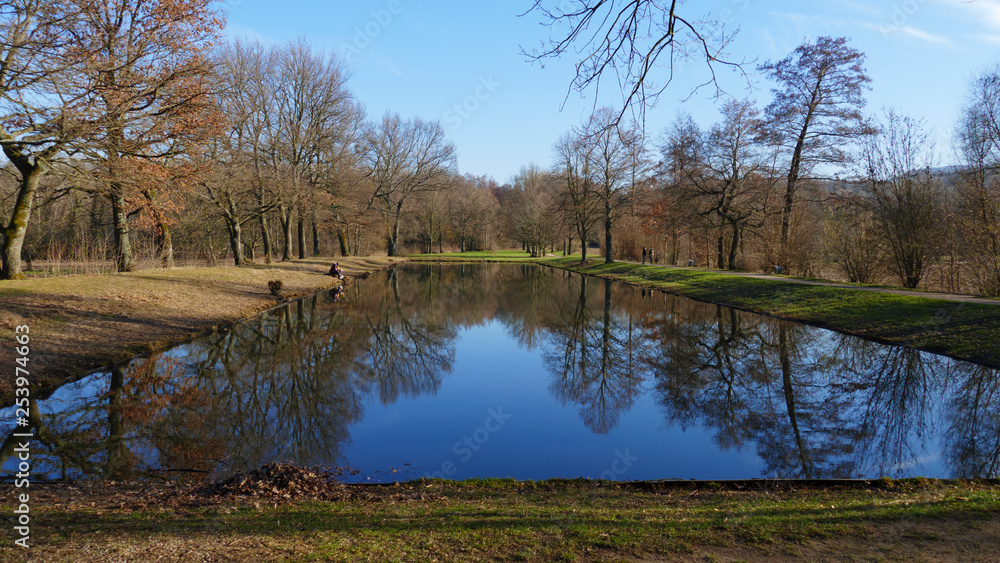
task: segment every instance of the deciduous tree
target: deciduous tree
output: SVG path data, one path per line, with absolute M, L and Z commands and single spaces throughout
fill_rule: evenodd
M 112 207 L 117 266 L 120 272 L 135 269 L 128 217 L 137 209 L 152 204 L 142 191 L 165 186 L 158 179 L 168 175 L 172 157 L 191 152 L 195 144 L 211 136 L 216 126 L 213 121 L 209 53 L 225 21 L 212 0 L 94 0 L 81 3 L 80 17 L 68 31 L 73 41 L 87 56 L 74 86 L 84 92 L 97 109 L 94 116 L 95 136 L 81 148 L 91 159 L 92 169 Z
M 848 161 L 847 146 L 852 139 L 872 132 L 863 119 L 864 95 L 870 81 L 864 66 L 865 54 L 848 46 L 847 39 L 824 36 L 801 44 L 786 58 L 774 63 L 768 62 L 760 66 L 759 70 L 768 74 L 777 84 L 772 102 L 766 109 L 767 122 L 774 130 L 777 142 L 787 151 L 788 168 L 782 214 L 780 239 L 781 247 L 780 265 L 787 269 L 793 204 L 800 179 L 809 176 L 816 164 L 840 164 Z
M 365 137 L 365 158 L 372 190 L 368 203 L 368 208 L 382 213 L 387 223 L 387 248 L 389 257 L 397 255 L 399 250 L 400 225 L 408 202 L 414 194 L 439 190 L 449 185 L 455 162 L 455 146 L 446 140 L 441 123 L 424 121 L 419 118 L 404 121 L 398 114 L 386 113 L 380 121 L 370 126 Z

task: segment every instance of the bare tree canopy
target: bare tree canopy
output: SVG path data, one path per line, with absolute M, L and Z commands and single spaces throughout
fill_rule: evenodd
M 916 288 L 925 274 L 927 266 L 936 255 L 945 229 L 943 198 L 940 183 L 932 174 L 927 135 L 921 121 L 887 110 L 877 123 L 878 134 L 867 137 L 862 153 L 866 192 L 887 249 L 889 268 L 905 288 Z
M 576 57 L 576 74 L 571 83 L 570 90 L 584 91 L 591 88 L 599 92 L 603 80 L 613 75 L 616 88 L 622 90 L 623 106 L 618 115 L 619 120 L 631 109 L 641 121 L 647 108 L 653 106 L 659 97 L 673 81 L 679 66 L 690 61 L 701 61 L 708 72 L 708 78 L 692 90 L 689 96 L 706 85 L 714 88 L 716 97 L 723 92 L 717 78 L 717 68 L 727 67 L 743 73 L 743 66 L 748 61 L 730 59 L 726 50 L 738 32 L 738 27 L 727 31 L 725 21 L 708 16 L 697 19 L 681 9 L 684 0 L 673 0 L 668 3 L 650 0 L 577 0 L 560 2 L 536 0 L 529 12 L 540 12 L 545 20 L 543 24 L 553 29 L 568 27 L 568 31 L 545 41 L 536 49 L 522 49 L 522 53 L 536 61 L 570 55 Z
M 866 102 L 864 95 L 870 81 L 864 65 L 866 54 L 847 45 L 847 38 L 820 37 L 814 42 L 805 42 L 786 58 L 774 63 L 768 62 L 760 66 L 779 86 L 772 90 L 775 100 L 765 109 L 768 122 L 775 131 L 775 140 L 788 150 L 788 171 L 781 232 L 781 266 L 788 267 L 788 245 L 794 196 L 800 177 L 808 174 L 816 163 L 842 163 L 848 161 L 845 149 L 851 140 L 872 133 L 863 120 L 862 110 Z
M 404 121 L 399 115 L 386 113 L 380 122 L 371 125 L 365 139 L 365 157 L 369 171 L 368 176 L 373 188 L 368 207 L 382 212 L 390 225 L 387 239 L 389 256 L 398 255 L 400 223 L 408 200 L 415 194 L 440 190 L 449 185 L 455 165 L 456 152 L 453 144 L 447 141 L 439 121 L 429 122 L 418 118 Z
M 958 128 L 959 151 L 964 161 L 957 186 L 958 214 L 962 246 L 969 250 L 969 263 L 974 285 L 981 292 L 991 295 L 1000 295 L 1000 91 L 1000 66 L 994 66 L 975 77 L 970 86 L 967 100 Z

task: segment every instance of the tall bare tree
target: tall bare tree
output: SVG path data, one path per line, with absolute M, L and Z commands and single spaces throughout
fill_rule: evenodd
M 847 161 L 846 141 L 872 132 L 863 119 L 862 110 L 866 101 L 864 95 L 870 81 L 864 66 L 865 54 L 848 46 L 847 39 L 823 36 L 799 46 L 786 58 L 774 63 L 768 62 L 760 66 L 759 70 L 767 73 L 777 84 L 772 102 L 766 109 L 767 119 L 779 142 L 787 152 L 788 168 L 781 224 L 781 266 L 788 268 L 790 228 L 794 201 L 800 179 L 809 176 L 816 164 L 839 164 Z
M 594 113 L 579 133 L 581 142 L 593 145 L 595 179 L 599 187 L 599 195 L 602 205 L 605 241 L 605 263 L 613 263 L 612 226 L 629 201 L 637 174 L 641 168 L 640 164 L 644 159 L 645 148 L 639 128 L 623 128 L 618 123 L 618 116 L 611 108 L 605 107 Z
M 265 262 L 270 263 L 273 256 L 273 246 L 266 213 L 275 206 L 272 187 L 275 179 L 271 158 L 277 155 L 271 144 L 276 135 L 274 92 L 271 70 L 277 66 L 278 48 L 257 43 L 237 41 L 222 46 L 215 54 L 215 75 L 218 82 L 218 104 L 225 118 L 224 146 L 215 146 L 214 158 L 223 160 L 222 166 L 241 183 L 225 181 L 208 195 L 225 218 L 230 236 L 239 238 L 246 218 L 256 218 L 259 224 Z M 244 257 L 241 249 L 234 257 L 236 264 L 241 266 Z M 211 181 L 223 181 L 224 177 L 215 176 Z M 230 246 L 239 246 L 234 239 Z
M 380 121 L 370 126 L 365 138 L 365 159 L 372 188 L 368 208 L 382 213 L 388 225 L 387 248 L 390 257 L 399 254 L 400 225 L 408 202 L 414 194 L 442 189 L 449 185 L 455 164 L 455 146 L 448 141 L 439 122 L 428 122 L 417 118 L 405 121 L 397 114 L 386 113 Z
M 513 236 L 526 246 L 533 257 L 542 256 L 555 237 L 559 223 L 552 220 L 556 203 L 557 178 L 533 164 L 521 168 L 511 181 L 513 187 L 511 216 Z
M 958 202 L 960 237 L 966 250 L 966 261 L 971 267 L 972 278 L 977 290 L 990 295 L 1000 295 L 1000 65 L 983 72 L 973 80 L 958 129 L 959 150 L 964 162 L 956 189 Z
M 724 235 L 720 232 L 717 247 L 719 268 L 737 269 L 736 259 L 744 233 L 757 222 L 762 212 L 763 198 L 760 193 L 772 177 L 771 168 L 773 157 L 763 143 L 766 127 L 757 108 L 748 100 L 739 101 L 731 100 L 722 107 L 723 120 L 711 128 L 703 141 L 703 172 L 696 171 L 690 176 L 693 189 L 689 196 L 702 201 L 703 212 L 715 215 L 720 220 L 722 229 L 729 229 L 728 258 L 724 253 Z
M 600 186 L 595 179 L 597 156 L 594 149 L 594 144 L 587 142 L 572 130 L 562 136 L 555 145 L 557 160 L 556 168 L 562 179 L 562 188 L 558 203 L 559 209 L 567 217 L 581 242 L 583 263 L 587 260 L 588 249 L 593 229 L 603 216 L 602 210 Z
M 283 239 L 282 260 L 292 259 L 292 231 L 293 213 L 298 210 L 300 240 L 300 257 L 304 257 L 304 216 L 303 201 L 315 186 L 309 184 L 315 177 L 322 151 L 337 141 L 337 136 L 342 130 L 340 122 L 355 119 L 356 105 L 345 84 L 349 77 L 345 64 L 334 54 L 315 53 L 306 42 L 291 43 L 279 52 L 278 59 L 279 68 L 274 82 L 277 135 L 273 142 L 276 167 L 286 169 L 289 176 L 288 182 L 278 182 L 277 204 Z
M 498 187 L 493 179 L 487 176 L 476 177 L 468 174 L 456 179 L 452 195 L 448 200 L 451 229 L 458 240 L 460 251 L 493 249 L 500 235 L 499 220 L 500 205 L 495 194 Z

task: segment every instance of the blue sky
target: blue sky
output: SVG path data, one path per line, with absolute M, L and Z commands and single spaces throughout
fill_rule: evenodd
M 349 85 L 373 119 L 390 110 L 408 118 L 439 119 L 457 148 L 461 173 L 488 174 L 503 183 L 525 163 L 552 164 L 552 146 L 559 136 L 585 118 L 595 106 L 594 92 L 566 94 L 573 73 L 572 60 L 547 61 L 544 68 L 520 55 L 520 46 L 533 47 L 550 34 L 535 13 L 517 17 L 531 6 L 531 0 L 465 1 L 374 0 L 370 1 L 283 0 L 225 0 L 228 21 L 227 36 L 281 43 L 304 37 L 316 48 L 335 52 L 348 59 L 354 73 Z M 698 19 L 711 14 L 741 29 L 730 50 L 733 57 L 759 61 L 782 59 L 805 39 L 825 35 L 850 37 L 852 46 L 865 52 L 872 83 L 868 107 L 871 112 L 889 105 L 908 115 L 925 119 L 936 143 L 937 164 L 951 164 L 956 159 L 950 141 L 970 79 L 981 70 L 1000 61 L 1000 0 L 901 0 L 889 1 L 833 0 L 806 2 L 785 0 L 688 0 L 681 8 Z M 710 99 L 707 91 L 682 102 L 694 85 L 706 79 L 702 65 L 689 63 L 647 118 L 647 130 L 655 137 L 681 110 L 690 112 L 703 128 L 716 122 L 721 101 Z M 727 92 L 737 97 L 753 96 L 763 108 L 770 99 L 770 84 L 762 77 L 754 77 L 755 89 L 748 91 L 745 80 L 726 72 L 720 77 Z M 621 95 L 608 89 L 602 92 L 598 105 L 616 105 Z

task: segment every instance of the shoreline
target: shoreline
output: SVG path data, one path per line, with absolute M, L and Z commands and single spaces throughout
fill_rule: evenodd
M 349 282 L 356 276 L 390 267 L 406 259 L 380 257 L 314 258 L 264 265 L 201 267 L 146 270 L 116 274 L 59 276 L 0 282 L 0 339 L 12 342 L 16 327 L 25 325 L 31 328 L 31 350 L 29 364 L 35 396 L 42 396 L 58 386 L 98 370 L 176 346 L 213 332 L 225 329 L 272 308 L 336 286 L 339 282 L 326 274 L 334 261 L 340 261 Z M 0 379 L 0 398 L 5 404 L 13 401 L 13 378 Z M 12 365 L 14 357 L 12 346 L 0 347 L 0 364 Z M 282 280 L 282 288 L 277 297 L 270 292 L 267 281 Z
M 714 304 L 835 331 L 888 345 L 904 346 L 1000 370 L 1000 300 L 996 304 L 956 299 L 935 298 L 933 293 L 914 295 L 888 288 L 851 287 L 837 283 L 806 283 L 793 279 L 786 280 L 717 271 L 618 262 L 607 264 L 593 259 L 582 265 L 578 258 L 557 257 L 536 262 L 547 266 L 664 292 Z

